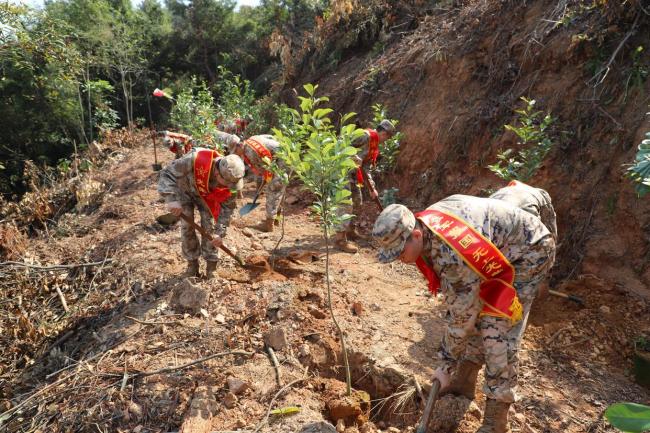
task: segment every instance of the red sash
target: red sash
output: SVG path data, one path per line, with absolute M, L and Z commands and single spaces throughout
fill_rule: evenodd
M 375 165 L 377 159 L 379 155 L 379 137 L 377 131 L 372 129 L 366 129 L 366 131 L 369 135 L 369 141 L 368 145 L 369 149 L 367 154 L 362 163 L 371 162 L 371 165 Z M 356 174 L 357 183 L 360 187 L 364 184 L 364 180 L 361 166 L 359 167 Z
M 513 324 L 518 322 L 522 319 L 523 309 L 513 285 L 515 277 L 515 272 L 514 268 L 496 246 L 465 221 L 453 214 L 436 210 L 426 210 L 415 215 L 421 222 L 458 254 L 469 267 L 481 277 L 479 296 L 483 303 L 482 315 L 486 315 L 510 319 Z M 440 286 L 438 277 L 433 269 L 420 258 L 416 264 L 425 277 L 429 282 L 429 290 L 436 294 Z
M 516 186 L 519 184 L 523 184 L 523 183 L 516 180 L 511 180 L 513 181 L 509 182 L 507 186 L 509 187 Z
M 221 208 L 221 203 L 228 199 L 231 195 L 230 189 L 223 187 L 219 187 L 209 191 L 209 181 L 213 160 L 221 156 L 220 154 L 213 150 L 205 149 L 197 150 L 194 162 L 194 172 L 195 184 L 199 194 L 210 211 L 215 221 L 218 220 Z
M 272 161 L 272 155 L 270 151 L 261 143 L 253 138 L 248 138 L 244 143 L 254 150 L 259 157 L 263 161 L 265 157 Z M 273 173 L 269 171 L 265 170 L 261 170 L 254 166 L 249 159 L 244 154 L 244 160 L 246 163 L 256 175 L 263 177 L 265 182 L 269 182 L 273 177 Z

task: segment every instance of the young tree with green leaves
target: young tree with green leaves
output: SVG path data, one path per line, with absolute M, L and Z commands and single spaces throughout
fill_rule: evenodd
M 326 259 L 325 270 L 329 309 L 341 342 L 346 371 L 347 393 L 351 395 L 351 380 L 344 335 L 333 312 L 331 296 L 331 278 L 329 272 L 330 250 L 330 237 L 335 227 L 353 215 L 341 215 L 339 210 L 342 206 L 350 204 L 350 192 L 347 188 L 349 180 L 348 173 L 357 166 L 352 158 L 357 153 L 357 149 L 351 143 L 364 133 L 350 122 L 356 113 L 348 113 L 341 117 L 340 128 L 335 128 L 328 116 L 334 111 L 321 105 L 330 99 L 326 97 L 316 97 L 317 86 L 307 83 L 304 87 L 307 96 L 299 96 L 301 111 L 290 109 L 291 118 L 297 120 L 289 130 L 290 134 L 280 129 L 274 129 L 275 136 L 284 149 L 278 156 L 315 198 L 310 210 L 319 218 L 326 247 Z
M 498 153 L 496 164 L 488 165 L 489 169 L 499 177 L 507 181 L 516 180 L 526 182 L 531 179 L 543 164 L 546 157 L 552 148 L 554 143 L 548 135 L 549 131 L 555 120 L 549 113 L 544 114 L 540 111 L 535 111 L 536 101 L 524 97 L 520 99 L 526 104 L 524 108 L 514 112 L 518 114 L 518 123 L 513 125 L 505 125 L 505 129 L 514 132 L 519 139 L 520 150 L 508 149 Z

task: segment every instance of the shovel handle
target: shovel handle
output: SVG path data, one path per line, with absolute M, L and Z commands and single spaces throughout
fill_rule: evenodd
M 572 295 L 561 292 L 555 290 L 549 289 L 549 293 L 555 296 L 561 297 L 567 299 L 576 303 L 580 305 L 585 305 L 584 300 L 581 298 L 574 295 Z
M 364 182 L 371 191 L 374 192 L 373 199 L 373 200 L 377 206 L 380 213 L 384 209 L 382 204 L 378 197 L 378 195 L 376 189 L 372 187 L 367 174 L 365 170 L 361 167 L 360 166 L 360 170 L 362 174 L 364 181 Z
M 420 424 L 417 429 L 415 433 L 426 433 L 436 400 L 437 400 L 440 389 L 440 383 L 437 379 L 433 379 L 432 385 L 427 401 Z
M 196 230 L 204 237 L 211 241 L 213 240 L 213 236 L 200 226 L 190 217 L 185 214 L 181 213 L 180 217 Z M 219 248 L 227 254 L 238 262 L 241 266 L 245 265 L 244 261 L 238 256 L 232 252 L 229 248 L 222 244 Z

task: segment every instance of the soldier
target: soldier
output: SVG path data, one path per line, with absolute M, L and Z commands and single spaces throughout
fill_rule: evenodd
M 557 244 L 557 235 L 556 214 L 553 207 L 550 195 L 543 189 L 533 187 L 519 181 L 514 180 L 509 183 L 507 187 L 502 188 L 491 195 L 490 198 L 492 198 L 505 201 L 539 218 L 551 233 Z
M 276 216 L 279 210 L 279 205 L 286 188 L 281 179 L 267 169 L 266 158 L 270 162 L 280 145 L 272 135 L 257 135 L 249 138 L 239 145 L 232 146 L 231 151 L 241 157 L 254 174 L 260 177 L 262 184 L 257 188 L 260 192 L 267 184 L 266 201 L 266 217 L 261 226 L 262 230 L 266 232 L 272 232 L 274 228 L 274 224 L 277 224 Z M 282 166 L 282 161 L 277 162 Z
M 239 145 L 242 140 L 236 135 L 221 131 L 217 131 L 213 134 L 213 138 L 216 143 L 221 145 L 225 152 L 230 149 Z
M 367 178 L 369 185 L 367 185 L 371 197 L 376 198 L 377 194 L 374 181 L 370 173 L 370 169 L 374 166 L 379 155 L 379 145 L 392 137 L 395 133 L 395 127 L 390 121 L 385 119 L 380 122 L 375 130 L 371 129 L 366 129 L 365 133 L 351 144 L 360 149 L 355 157 L 355 161 L 358 165 L 358 169 L 350 172 L 350 190 L 352 194 L 352 206 L 341 207 L 341 213 L 352 214 L 356 217 L 344 223 L 340 226 L 334 240 L 337 247 L 344 252 L 353 253 L 357 252 L 358 248 L 349 240 L 355 240 L 362 237 L 358 231 L 357 220 L 362 202 L 362 188 L 365 183 L 364 177 Z
M 404 263 L 415 264 L 428 281 L 430 291 L 435 294 L 441 286 L 448 311 L 446 317 L 447 325 L 438 354 L 442 362 L 433 376 L 440 381 L 442 392 L 474 398 L 477 376 L 482 364 L 486 364 L 484 392 L 487 396 L 483 423 L 478 433 L 509 433 L 508 408 L 516 399 L 518 364 L 518 349 L 525 327 L 527 314 L 539 287 L 552 265 L 555 249 L 555 242 L 550 232 L 539 219 L 520 209 L 500 200 L 453 194 L 415 215 L 402 205 L 390 205 L 378 217 L 373 230 L 373 237 L 380 242 L 379 260 L 386 264 L 398 258 Z
M 235 197 L 231 192 L 241 190 L 243 186 L 243 178 L 245 169 L 243 161 L 236 155 L 223 156 L 211 149 L 194 148 L 191 152 L 172 162 L 161 171 L 158 186 L 158 191 L 164 199 L 170 212 L 177 216 L 184 214 L 193 218 L 195 207 L 199 210 L 201 225 L 207 232 L 216 234 L 212 242 L 202 239 L 200 246 L 194 229 L 182 219 L 181 224 L 182 252 L 188 264 L 185 276 L 198 276 L 199 268 L 198 258 L 202 254 L 206 262 L 206 278 L 212 278 L 216 269 L 218 258 L 218 251 L 235 207 Z
M 164 146 L 167 146 L 170 151 L 175 154 L 175 158 L 178 159 L 189 152 L 190 152 L 193 146 L 192 137 L 188 135 L 176 132 L 168 131 L 158 131 L 158 136 L 162 138 Z

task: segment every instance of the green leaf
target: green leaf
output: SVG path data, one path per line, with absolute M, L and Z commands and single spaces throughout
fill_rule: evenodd
M 607 408 L 605 415 L 610 424 L 620 430 L 627 433 L 641 433 L 650 429 L 650 407 L 644 405 L 633 403 L 616 403 Z

